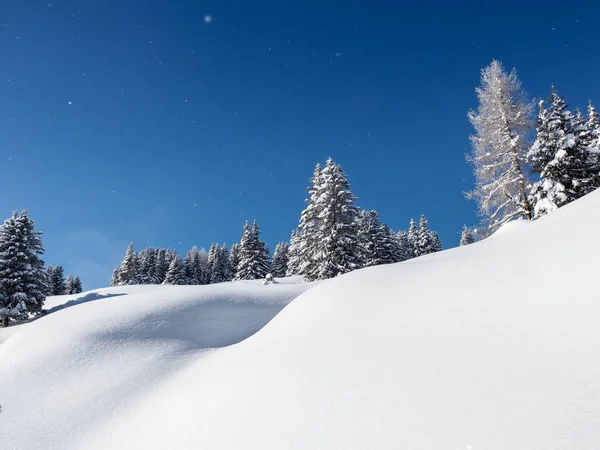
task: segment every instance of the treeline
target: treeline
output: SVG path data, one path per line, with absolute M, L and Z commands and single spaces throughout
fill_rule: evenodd
M 514 70 L 510 73 L 505 72 L 500 62 L 494 61 L 481 72 L 481 86 L 476 90 L 479 101 L 478 111 L 471 111 L 468 116 L 476 132 L 472 137 L 473 151 L 468 159 L 473 164 L 476 181 L 475 189 L 466 196 L 475 200 L 488 234 L 504 223 L 516 218 L 537 219 L 591 192 L 600 187 L 600 123 L 595 107 L 589 103 L 586 116 L 578 109 L 571 111 L 565 101 L 553 85 L 549 99 L 539 101 L 537 118 L 534 118 L 534 102 L 529 100 Z
M 275 249 L 272 260 L 267 246 L 260 238 L 261 229 L 255 220 L 252 226 L 246 222 L 241 240 L 228 248 L 226 244 L 212 244 L 208 253 L 204 249 L 192 248 L 183 259 L 175 250 L 148 247 L 136 253 L 132 242 L 128 247 L 123 262 L 114 270 L 110 285 L 156 284 L 196 285 L 217 283 L 226 281 L 262 279 L 269 273 L 276 277 L 300 275 L 309 280 L 330 278 L 360 268 L 403 261 L 418 256 L 440 251 L 443 246 L 437 232 L 430 230 L 427 219 L 423 215 L 418 224 L 411 219 L 408 231 L 395 232 L 386 224 L 382 222 L 377 211 L 362 210 L 354 204 L 356 200 L 342 167 L 329 158 L 324 168 L 317 164 L 309 189 L 308 207 L 301 213 L 299 227 L 292 232 L 290 243 L 280 242 Z
M 34 223 L 29 217 L 27 211 L 16 212 L 0 226 L 0 324 L 4 327 L 8 326 L 10 320 L 26 320 L 30 314 L 37 314 L 41 313 L 46 296 L 82 292 L 82 287 L 80 278 L 70 275 L 65 282 L 62 266 L 51 267 L 45 268 L 41 256 L 45 253 L 41 237 L 42 233 L 34 230 Z

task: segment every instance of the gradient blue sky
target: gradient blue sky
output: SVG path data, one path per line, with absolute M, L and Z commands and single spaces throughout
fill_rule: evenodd
M 149 245 L 175 248 L 184 254 L 192 245 L 239 241 L 245 219 L 258 219 L 271 249 L 296 226 L 315 164 L 331 156 L 346 169 L 362 208 L 375 209 L 395 229 L 407 228 L 409 219 L 425 213 L 447 247 L 457 245 L 462 224 L 476 224 L 475 207 L 461 194 L 472 187 L 473 177 L 463 155 L 470 150 L 467 111 L 478 106 L 475 94 L 481 68 L 495 58 L 516 69 L 531 97 L 547 97 L 553 82 L 572 106 L 586 107 L 589 98 L 600 107 L 600 2 L 493 2 L 303 1 L 231 1 L 21 0 L 0 6 L 0 171 L 2 182 L 0 212 L 7 218 L 12 210 L 27 208 L 44 236 L 47 264 L 63 264 L 67 273 L 80 273 L 86 289 L 107 285 L 113 268 L 121 260 L 129 240 L 139 249 Z

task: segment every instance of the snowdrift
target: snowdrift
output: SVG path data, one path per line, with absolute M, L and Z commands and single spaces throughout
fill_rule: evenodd
M 200 358 L 207 349 L 223 347 L 239 342 L 259 330 L 291 300 L 311 286 L 291 277 L 276 285 L 263 286 L 261 282 L 237 282 L 203 286 L 129 286 L 108 288 L 77 295 L 50 297 L 46 303 L 47 315 L 33 322 L 0 330 L 0 449 L 68 448 L 98 423 L 116 415 L 120 408 L 142 395 L 150 395 L 157 384 L 191 359 Z

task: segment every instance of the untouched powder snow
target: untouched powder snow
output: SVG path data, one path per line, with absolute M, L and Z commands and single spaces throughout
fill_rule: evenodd
M 165 305 L 153 315 L 154 296 L 168 296 L 152 289 L 135 294 L 137 302 L 125 303 L 129 296 L 106 298 L 67 308 L 27 325 L 0 344 L 0 403 L 7 403 L 0 414 L 0 448 L 66 448 L 89 449 L 493 449 L 600 449 L 600 300 L 596 281 L 600 251 L 600 195 L 598 191 L 533 223 L 519 222 L 482 242 L 396 264 L 361 270 L 318 284 L 295 299 L 257 333 L 233 345 L 200 352 L 204 342 L 227 344 L 227 321 L 203 319 L 208 334 L 198 337 L 186 323 L 186 313 L 169 314 Z M 256 296 L 282 286 L 253 286 Z M 185 312 L 186 299 L 176 299 L 174 309 Z M 115 304 L 128 304 L 123 310 L 111 312 Z M 223 284 L 223 292 L 238 287 Z
M 275 285 L 263 286 L 260 281 L 225 283 L 207 286 L 129 286 L 108 288 L 78 295 L 50 297 L 46 303 L 47 315 L 30 323 L 0 329 L 0 449 L 55 449 L 72 447 L 78 439 L 102 421 L 118 416 L 119 410 L 139 397 L 151 395 L 156 385 L 190 360 L 201 359 L 208 349 L 223 347 L 240 342 L 261 328 L 295 297 L 313 285 L 290 277 Z

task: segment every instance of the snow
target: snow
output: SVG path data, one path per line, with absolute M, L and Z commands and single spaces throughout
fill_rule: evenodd
M 234 282 L 205 287 L 166 286 L 114 288 L 97 291 L 100 298 L 60 309 L 32 323 L 23 325 L 0 345 L 0 448 L 47 449 L 197 449 L 286 449 L 290 448 L 397 449 L 597 449 L 600 442 L 600 311 L 596 282 L 600 239 L 596 238 L 600 212 L 600 192 L 593 193 L 533 222 L 518 221 L 484 241 L 395 264 L 363 269 L 317 284 L 272 284 Z M 286 301 L 304 291 L 284 308 Z

